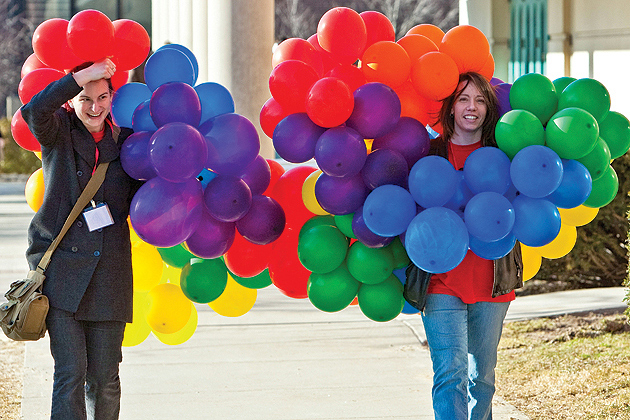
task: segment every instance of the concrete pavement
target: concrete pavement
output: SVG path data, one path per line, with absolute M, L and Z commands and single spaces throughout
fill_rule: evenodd
M 199 320 L 197 331 L 186 343 L 176 346 L 165 345 L 152 336 L 140 345 L 124 349 L 124 361 L 120 367 L 123 391 L 121 419 L 255 419 L 259 420 L 336 419 L 432 419 L 431 398 L 431 365 L 420 317 L 416 315 L 402 315 L 388 323 L 377 323 L 366 318 L 356 306 L 334 314 L 324 313 L 314 308 L 309 301 L 287 298 L 272 286 L 260 291 L 254 308 L 242 317 L 228 318 L 216 314 L 206 305 L 197 305 Z M 0 184 L 0 290 L 6 290 L 10 282 L 26 273 L 26 262 L 24 256 L 26 228 L 33 214 L 23 199 L 23 183 Z M 590 290 L 586 293 L 571 295 L 552 294 L 518 298 L 510 308 L 508 319 L 576 312 L 608 306 L 623 307 L 624 288 Z M 52 363 L 47 338 L 27 344 L 26 349 L 22 416 L 26 420 L 46 418 L 49 414 L 52 379 Z M 528 418 L 497 398 L 494 405 L 494 418 L 501 420 L 520 420 Z

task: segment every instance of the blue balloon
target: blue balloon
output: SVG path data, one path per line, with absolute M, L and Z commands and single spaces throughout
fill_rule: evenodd
M 377 235 L 388 237 L 396 236 L 404 232 L 416 214 L 416 204 L 411 195 L 406 189 L 396 185 L 382 185 L 373 190 L 366 199 L 363 208 L 363 217 L 368 228 Z
M 507 236 L 511 231 L 513 227 L 515 219 L 514 209 L 508 199 L 499 193 L 489 191 L 477 194 L 469 201 L 465 209 L 464 218 L 466 226 L 470 234 L 483 241 L 488 242 L 497 241 Z
M 471 191 L 475 194 L 486 191 L 492 191 L 500 194 L 504 194 L 508 191 L 510 184 L 510 160 L 506 154 L 498 148 L 492 147 L 482 147 L 472 152 L 466 160 L 463 168 L 464 178 Z
M 365 84 L 356 89 L 353 94 L 354 98 L 354 106 L 352 114 L 346 122 L 347 126 L 354 129 L 365 138 L 373 139 L 384 135 L 391 131 L 398 122 L 401 115 L 401 103 L 396 93 L 387 85 L 375 82 Z
M 532 198 L 521 194 L 515 198 L 512 203 L 515 213 L 515 223 L 512 231 L 518 241 L 530 247 L 539 247 L 548 244 L 558 235 L 561 225 L 561 221 L 559 212 L 556 206 L 546 199 Z
M 273 144 L 276 151 L 280 157 L 289 162 L 294 163 L 302 163 L 312 159 L 315 155 L 315 149 L 318 139 L 327 130 L 313 123 L 306 113 L 293 113 L 282 119 L 276 126 L 273 133 Z
M 425 271 L 432 273 L 443 273 L 451 270 L 462 262 L 469 248 L 469 234 L 463 221 L 454 211 L 441 207 L 432 207 L 421 212 L 410 223 L 405 235 L 405 248 L 411 261 L 417 266 Z
M 157 176 L 157 174 L 149 158 L 149 144 L 151 140 L 152 132 L 141 131 L 130 135 L 124 142 L 121 149 L 120 156 L 122 166 L 126 173 L 133 178 L 139 180 L 147 180 Z
M 175 48 L 165 48 L 157 51 L 149 57 L 146 63 L 144 73 L 146 84 L 152 92 L 164 83 L 175 82 L 182 82 L 193 86 L 196 80 L 196 74 L 192 62 L 186 54 Z
M 401 282 L 404 285 L 406 281 L 406 268 L 398 268 L 400 269 L 395 269 L 394 268 L 393 273 Z M 403 307 L 402 313 L 407 314 L 415 314 L 419 312 L 419 310 L 412 306 L 406 301 Z
M 485 242 L 471 235 L 469 239 L 469 246 L 471 251 L 480 257 L 489 260 L 495 260 L 504 257 L 512 250 L 516 243 L 516 237 L 512 234 L 510 234 L 500 240 L 492 242 Z
M 363 216 L 363 207 L 359 207 L 353 215 L 351 225 L 352 232 L 359 242 L 369 248 L 382 248 L 390 244 L 396 237 L 385 237 L 376 234 L 369 229 L 365 223 L 365 220 Z
M 151 117 L 150 112 L 150 100 L 147 100 L 137 106 L 133 113 L 132 122 L 132 127 L 135 132 L 145 131 L 152 132 L 156 131 L 158 128 L 155 124 Z
M 193 85 L 198 80 L 199 69 L 198 62 L 194 54 L 186 47 L 180 44 L 165 44 L 156 50 L 156 52 L 165 49 L 175 49 L 183 53 L 187 56 L 191 63 L 193 67 L 194 74 L 194 78 Z
M 451 198 L 442 206 L 452 210 L 456 212 L 459 216 L 463 218 L 465 209 L 468 202 L 474 195 L 470 190 L 464 179 L 464 175 L 463 171 L 457 171 L 457 175 L 459 179 L 455 192 Z
M 118 89 L 114 94 L 111 107 L 111 113 L 115 123 L 117 126 L 121 127 L 132 128 L 132 119 L 135 109 L 142 103 L 150 99 L 152 94 L 151 90 L 143 83 L 134 82 L 125 84 Z
M 537 145 L 531 145 L 520 150 L 513 159 L 510 168 L 510 174 L 513 184 L 520 193 L 532 198 L 542 198 L 547 196 L 557 189 L 561 182 L 563 174 L 563 166 L 560 157 L 551 149 L 545 146 Z
M 426 156 L 417 161 L 413 166 L 409 175 L 409 189 L 415 201 L 422 207 L 427 208 L 441 206 L 450 200 L 456 191 L 459 180 L 457 172 L 448 160 L 439 156 Z
M 574 208 L 584 203 L 590 194 L 592 189 L 592 181 L 591 176 L 587 168 L 582 164 L 575 160 L 568 160 L 562 159 L 563 169 L 563 175 L 561 183 L 556 190 L 546 198 L 559 208 Z
M 216 116 L 228 113 L 234 113 L 235 110 L 234 101 L 228 89 L 218 83 L 210 82 L 202 83 L 194 87 L 199 97 L 201 104 L 201 114 L 200 125 Z

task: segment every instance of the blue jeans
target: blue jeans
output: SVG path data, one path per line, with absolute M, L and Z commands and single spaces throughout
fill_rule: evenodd
M 88 418 L 98 420 L 111 420 L 118 419 L 121 393 L 119 375 L 119 364 L 122 360 L 122 345 L 125 323 L 116 321 L 91 322 L 75 320 L 73 313 L 51 307 L 46 320 L 50 341 L 51 353 L 54 360 L 54 374 L 51 419 L 68 420 L 83 420 Z
M 510 303 L 479 302 L 474 304 L 465 304 L 458 297 L 441 294 L 429 294 L 422 317 L 434 371 L 432 395 L 435 420 L 485 420 L 492 419 L 492 400 L 495 389 L 495 376 L 494 371 L 497 360 L 497 350 L 502 330 L 502 325 Z

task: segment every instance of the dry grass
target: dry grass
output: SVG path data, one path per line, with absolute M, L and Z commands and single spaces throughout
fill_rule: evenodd
M 565 316 L 551 319 L 547 318 L 506 324 L 500 346 L 497 373 L 497 392 L 533 420 L 544 419 L 630 419 L 630 326 L 626 317 L 619 314 L 607 316 L 592 314 L 587 316 Z
M 16 342 L 0 338 L 0 419 L 5 420 L 16 420 L 20 418 L 20 411 L 22 392 L 24 361 L 24 350 L 25 346 L 23 342 Z

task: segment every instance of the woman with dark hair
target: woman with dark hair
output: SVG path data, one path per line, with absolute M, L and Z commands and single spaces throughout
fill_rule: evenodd
M 46 322 L 54 364 L 54 375 L 51 418 L 67 420 L 80 419 L 118 419 L 120 398 L 119 364 L 122 360 L 121 346 L 126 322 L 132 322 L 132 279 L 130 235 L 127 219 L 131 200 L 140 183 L 124 173 L 119 157 L 122 144 L 131 131 L 113 126 L 110 115 L 113 92 L 110 79 L 116 70 L 112 60 L 105 60 L 80 66 L 59 80 L 51 83 L 22 107 L 22 114 L 30 129 L 41 145 L 45 188 L 43 204 L 33 218 L 28 233 L 27 259 L 31 269 L 35 269 L 42 256 L 61 229 L 79 196 L 100 163 L 109 162 L 105 179 L 88 207 L 106 208 L 111 215 L 110 219 L 96 226 L 80 215 L 73 223 L 56 250 L 46 271 L 43 292 L 49 298 L 50 308 Z
M 430 279 L 422 317 L 432 360 L 434 373 L 432 394 L 434 411 L 436 420 L 491 419 L 498 345 L 502 330 L 502 325 L 510 302 L 515 298 L 514 289 L 522 286 L 522 259 L 518 242 L 513 250 L 506 256 L 498 260 L 486 260 L 477 256 L 469 250 L 463 261 L 451 271 L 439 274 L 421 273 Z M 461 170 L 468 155 L 482 146 L 496 146 L 494 131 L 498 118 L 497 99 L 492 87 L 484 77 L 476 73 L 463 73 L 460 78 L 457 90 L 443 101 L 439 116 L 439 120 L 443 128 L 443 135 L 432 141 L 431 153 L 447 158 L 457 170 Z

